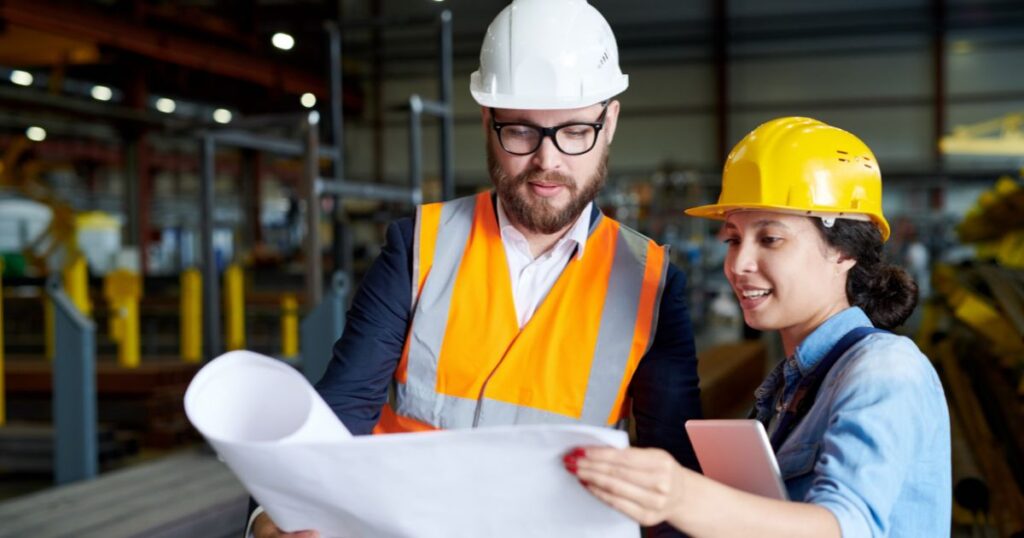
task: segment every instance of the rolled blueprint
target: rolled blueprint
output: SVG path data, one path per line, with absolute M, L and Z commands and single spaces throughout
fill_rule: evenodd
M 353 437 L 302 375 L 282 362 L 250 352 L 235 351 L 211 361 L 195 376 L 185 395 L 186 415 L 281 529 L 288 531 L 316 529 L 326 538 L 400 537 L 435 538 L 486 536 L 496 538 L 534 536 L 636 538 L 639 526 L 590 495 L 563 467 L 561 457 L 574 446 L 628 446 L 624 431 L 576 425 L 519 426 Z

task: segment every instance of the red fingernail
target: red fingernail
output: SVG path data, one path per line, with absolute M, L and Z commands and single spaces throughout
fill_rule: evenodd
M 581 485 L 585 487 L 589 486 L 589 483 L 586 481 L 582 479 L 580 479 L 578 480 Z
M 576 458 L 586 457 L 585 449 L 581 448 L 574 448 L 570 453 L 570 455 Z
M 570 472 L 574 474 L 578 473 L 577 472 L 577 465 L 575 461 L 575 460 L 571 461 L 567 461 L 565 464 L 566 469 Z

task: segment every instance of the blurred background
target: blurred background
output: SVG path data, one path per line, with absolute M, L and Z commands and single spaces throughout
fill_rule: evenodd
M 387 222 L 413 214 L 413 206 L 489 189 L 479 109 L 467 90 L 487 25 L 506 3 L 498 0 L 262 0 L 120 1 L 2 0 L 0 4 L 0 466 L 0 536 L 238 536 L 245 521 L 245 493 L 227 470 L 202 448 L 180 405 L 184 388 L 203 362 L 227 350 L 246 348 L 294 363 L 314 382 L 324 369 L 353 291 L 381 247 Z M 1010 0 L 592 0 L 617 34 L 622 70 L 630 76 L 600 205 L 606 213 L 672 247 L 673 260 L 689 274 L 689 306 L 697 332 L 705 412 L 710 417 L 742 417 L 752 402 L 752 391 L 780 354 L 779 343 L 748 329 L 720 270 L 724 251 L 712 222 L 682 216 L 682 209 L 716 199 L 725 154 L 759 123 L 784 115 L 810 116 L 851 131 L 872 147 L 883 169 L 886 215 L 894 228 L 887 255 L 910 270 L 922 287 L 919 307 L 904 330 L 932 358 L 944 382 L 954 427 L 954 535 L 1021 536 L 1024 531 L 1024 218 L 1024 2 Z

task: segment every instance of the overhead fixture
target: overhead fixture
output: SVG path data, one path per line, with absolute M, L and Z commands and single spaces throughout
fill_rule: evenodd
M 229 110 L 222 108 L 217 108 L 213 113 L 213 117 L 214 121 L 221 124 L 225 124 L 229 123 L 232 119 L 232 114 Z
M 36 142 L 40 142 L 45 140 L 47 134 L 45 130 L 41 127 L 37 126 L 31 126 L 26 130 L 25 134 L 28 139 Z
M 155 105 L 157 110 L 169 114 L 174 112 L 176 108 L 176 103 L 172 99 L 166 98 L 158 98 Z
M 111 88 L 104 86 L 100 85 L 96 85 L 91 88 L 90 93 L 93 98 L 99 101 L 109 101 L 112 99 L 113 95 Z
M 282 32 L 277 32 L 272 37 L 272 44 L 277 48 L 283 50 L 290 50 L 294 47 L 295 41 L 293 37 L 290 34 Z
M 26 71 L 20 70 L 13 70 L 10 75 L 9 78 L 11 82 L 17 85 L 24 86 L 28 86 L 32 85 L 34 78 L 32 74 Z
M 313 94 L 308 92 L 301 95 L 300 101 L 303 106 L 307 108 L 311 108 L 315 106 L 317 101 L 316 96 Z
M 974 48 L 971 42 L 967 40 L 956 40 L 951 44 L 951 49 L 954 54 L 967 54 L 973 51 Z

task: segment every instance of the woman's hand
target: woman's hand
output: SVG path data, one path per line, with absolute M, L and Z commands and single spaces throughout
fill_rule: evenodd
M 590 447 L 576 449 L 564 457 L 565 467 L 577 476 L 585 487 L 598 498 L 644 526 L 651 526 L 673 518 L 682 510 L 684 503 L 683 498 L 689 471 L 678 464 L 670 454 L 660 449 L 627 448 L 623 449 Z

